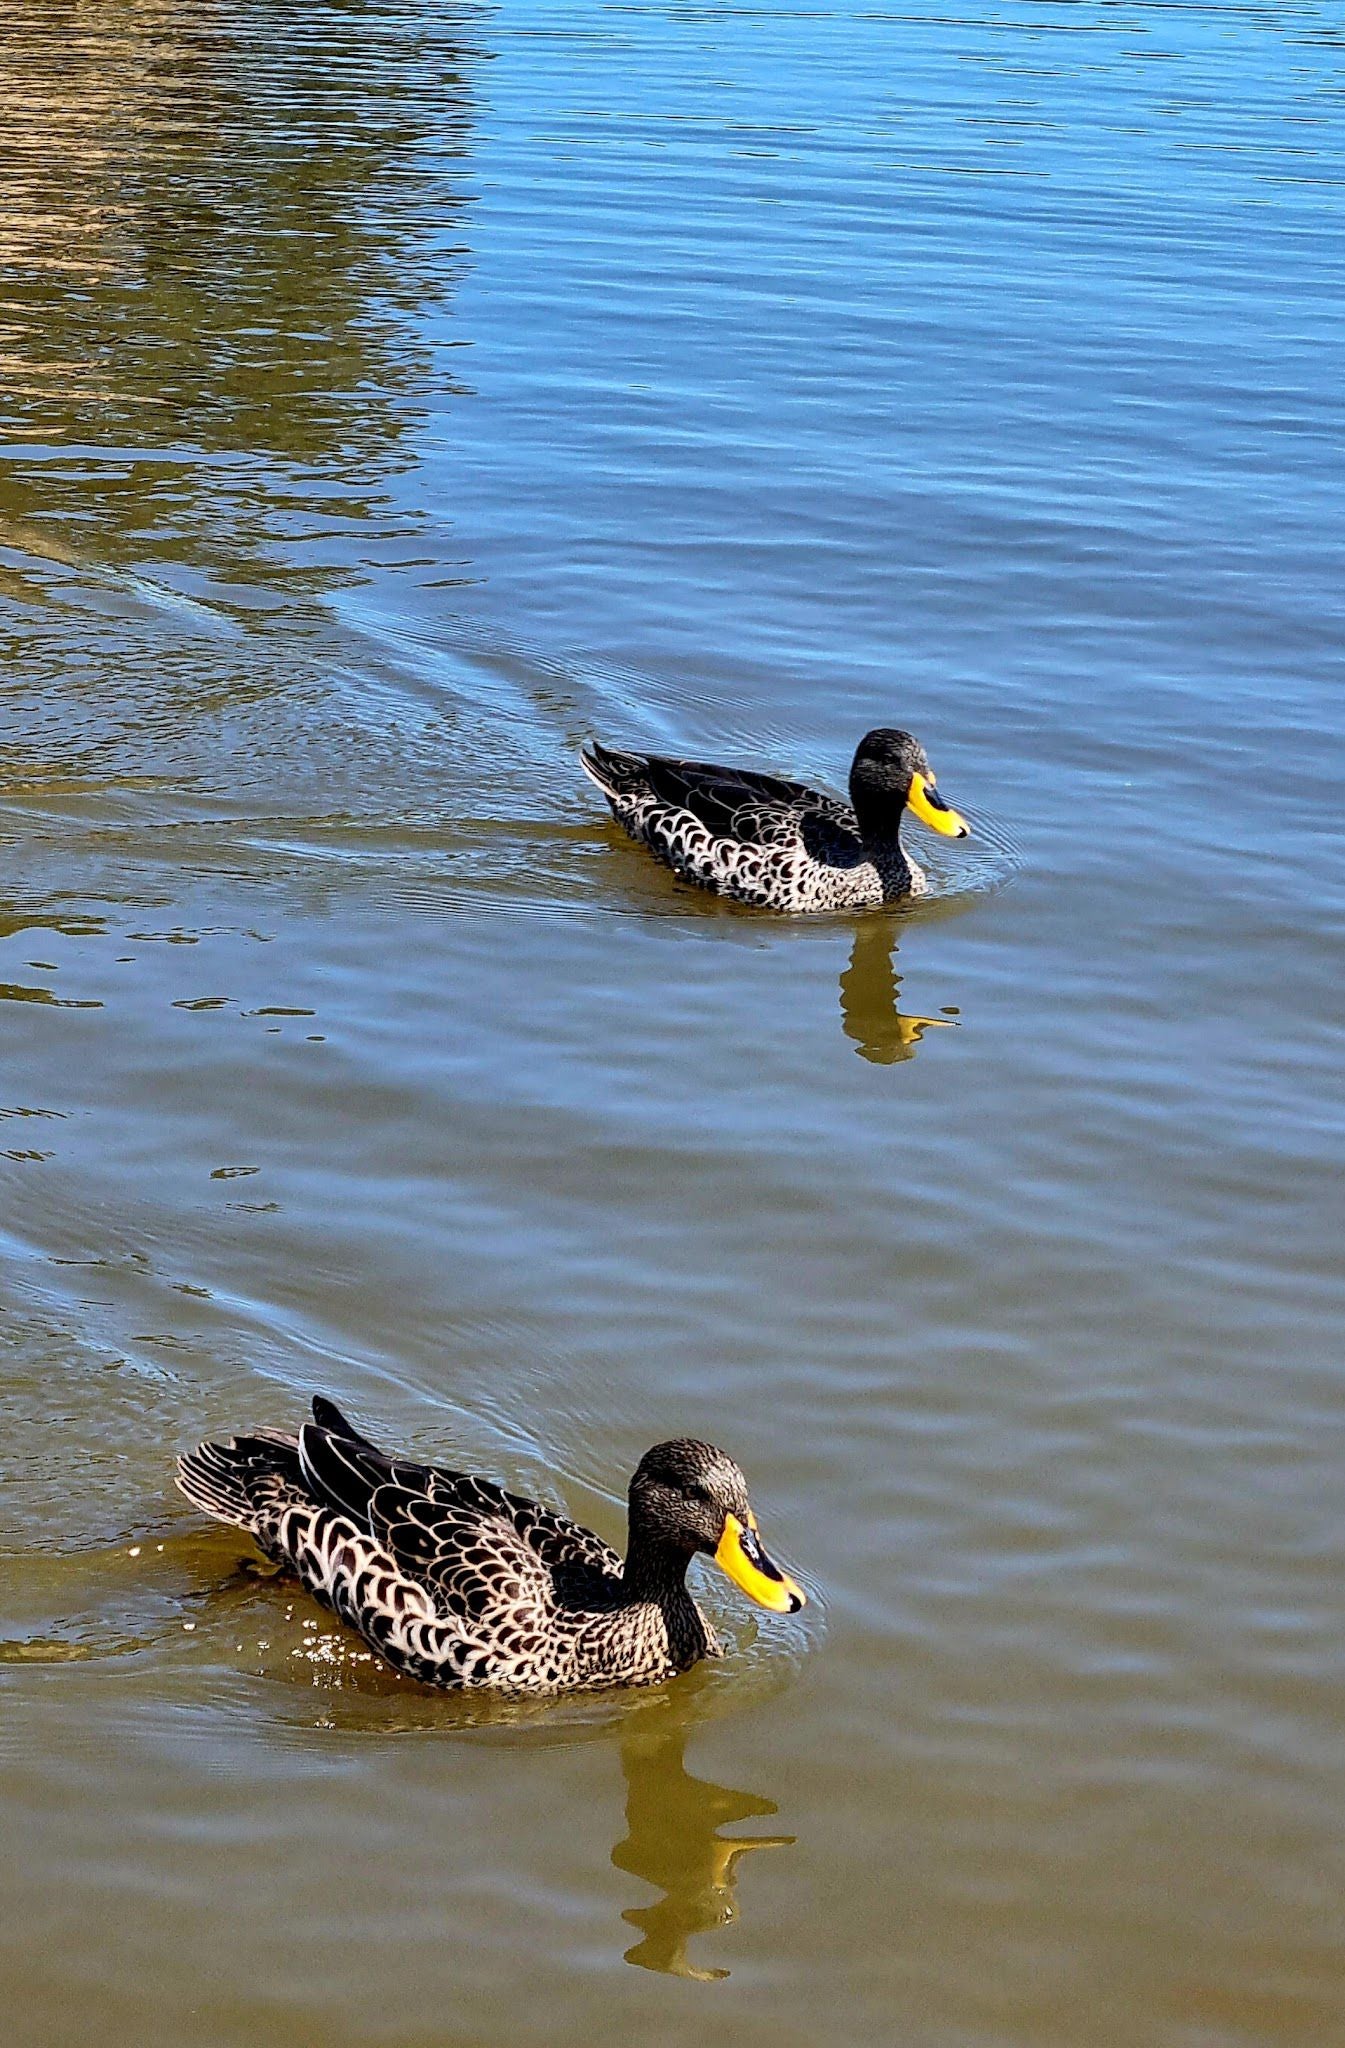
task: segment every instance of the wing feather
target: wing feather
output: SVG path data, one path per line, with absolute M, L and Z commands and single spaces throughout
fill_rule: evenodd
M 440 1515 L 451 1511 L 461 1517 L 464 1527 L 501 1525 L 546 1572 L 581 1566 L 605 1576 L 619 1575 L 623 1567 L 619 1555 L 597 1535 L 559 1513 L 476 1475 L 390 1456 L 306 1423 L 300 1431 L 299 1451 L 304 1476 L 316 1499 L 366 1528 L 373 1529 L 373 1503 L 378 1492 L 389 1489 L 405 1502 L 417 1502 Z
M 802 783 L 755 771 L 728 768 L 660 756 L 648 756 L 647 768 L 649 788 L 659 801 L 691 813 L 712 833 L 759 844 L 763 820 L 770 817 L 782 823 L 787 816 L 815 813 L 841 818 L 848 809 L 837 800 Z
M 303 1473 L 316 1501 L 349 1517 L 359 1526 L 368 1527 L 370 1502 L 376 1486 L 381 1482 L 381 1454 L 368 1452 L 353 1440 L 337 1436 L 313 1423 L 304 1423 L 299 1432 L 299 1455 Z
M 378 1447 L 351 1424 L 334 1402 L 322 1395 L 313 1395 L 312 1400 L 313 1421 L 333 1435 L 370 1451 L 377 1451 Z
M 443 1612 L 489 1627 L 497 1617 L 517 1625 L 529 1617 L 538 1623 L 555 1611 L 557 1591 L 550 1571 L 509 1520 L 483 1516 L 457 1503 L 446 1504 L 390 1484 L 376 1490 L 371 1506 L 372 1531 L 407 1576 L 430 1589 Z

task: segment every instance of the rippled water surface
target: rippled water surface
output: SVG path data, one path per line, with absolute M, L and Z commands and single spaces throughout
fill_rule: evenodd
M 1335 5 L 976 0 L 885 6 L 266 4 L 9 0 L 0 34 L 1 1176 L 0 1928 L 7 2038 L 22 2048 L 460 2048 L 730 2041 L 738 2048 L 1277 2048 L 1345 2040 L 1341 1072 L 1345 43 Z M 319 1387 L 392 1439 L 513 1478 L 620 1538 L 625 1477 L 647 1443 L 686 1430 L 723 1442 L 748 1469 L 766 1531 L 814 1594 L 799 1623 L 774 1621 L 706 1582 L 730 1658 L 647 1698 L 468 1712 L 379 1675 L 170 1490 L 171 1457 L 203 1432 L 290 1418 Z M 624 842 L 575 768 L 586 734 L 838 778 L 873 723 L 913 727 L 977 836 L 930 852 L 936 894 L 912 915 L 778 923 L 699 898 Z

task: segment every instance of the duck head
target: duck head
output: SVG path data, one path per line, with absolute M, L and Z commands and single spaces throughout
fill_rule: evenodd
M 864 737 L 856 751 L 849 781 L 851 800 L 865 838 L 891 836 L 897 830 L 902 812 L 908 808 L 927 827 L 945 837 L 968 837 L 970 829 L 965 820 L 943 801 L 935 786 L 935 778 L 923 748 L 911 734 L 898 729 L 874 729 Z
M 679 1577 L 692 1554 L 708 1554 L 752 1600 L 776 1613 L 795 1613 L 805 1605 L 804 1591 L 770 1559 L 761 1543 L 744 1476 L 736 1463 L 718 1448 L 692 1439 L 675 1439 L 657 1445 L 645 1454 L 630 1484 L 628 1576 L 632 1559 L 646 1562 L 657 1554 L 676 1562 Z

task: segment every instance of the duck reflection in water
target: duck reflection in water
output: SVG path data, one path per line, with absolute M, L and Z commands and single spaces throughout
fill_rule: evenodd
M 901 978 L 893 965 L 901 919 L 871 914 L 857 922 L 848 968 L 840 976 L 840 1001 L 843 1030 L 863 1058 L 875 1064 L 893 1064 L 913 1057 L 926 1028 L 952 1028 L 956 1022 L 955 1013 L 934 1017 L 899 1012 L 897 1001 Z
M 689 1775 L 683 1763 L 685 1731 L 678 1729 L 662 1734 L 629 1735 L 622 1742 L 622 1765 L 626 1783 L 627 1836 L 612 1851 L 612 1863 L 662 1891 L 663 1897 L 648 1906 L 625 1910 L 621 1918 L 641 1931 L 641 1939 L 624 1953 L 626 1962 L 654 1971 L 709 1983 L 729 1976 L 728 1970 L 698 1968 L 686 1953 L 691 1936 L 730 1925 L 737 1916 L 736 1887 L 740 1860 L 753 1849 L 790 1847 L 796 1837 L 783 1835 L 721 1836 L 721 1825 L 776 1814 L 777 1806 L 766 1798 L 736 1791 Z

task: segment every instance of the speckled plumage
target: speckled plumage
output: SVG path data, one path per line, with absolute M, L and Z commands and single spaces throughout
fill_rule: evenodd
M 905 733 L 883 729 L 867 735 L 854 756 L 850 804 L 797 782 L 762 773 L 660 756 L 618 752 L 591 741 L 581 752 L 582 765 L 626 831 L 687 880 L 744 903 L 787 913 L 820 912 L 873 906 L 924 894 L 927 877 L 900 844 L 900 823 L 912 772 L 929 773 L 923 750 Z
M 647 1497 L 636 1492 L 650 1462 L 671 1453 L 726 1503 L 747 1513 L 745 1483 L 733 1462 L 712 1447 L 682 1439 L 649 1452 L 631 1486 L 631 1551 L 626 1561 L 592 1532 L 481 1477 L 386 1455 L 350 1426 L 331 1403 L 317 1398 L 313 1421 L 293 1436 L 271 1430 L 202 1444 L 178 1460 L 178 1486 L 205 1513 L 248 1530 L 268 1558 L 295 1571 L 303 1585 L 398 1671 L 430 1685 L 548 1694 L 658 1682 L 721 1650 L 683 1581 L 694 1551 L 713 1547 L 709 1522 L 669 1537 L 656 1512 L 648 1529 Z

